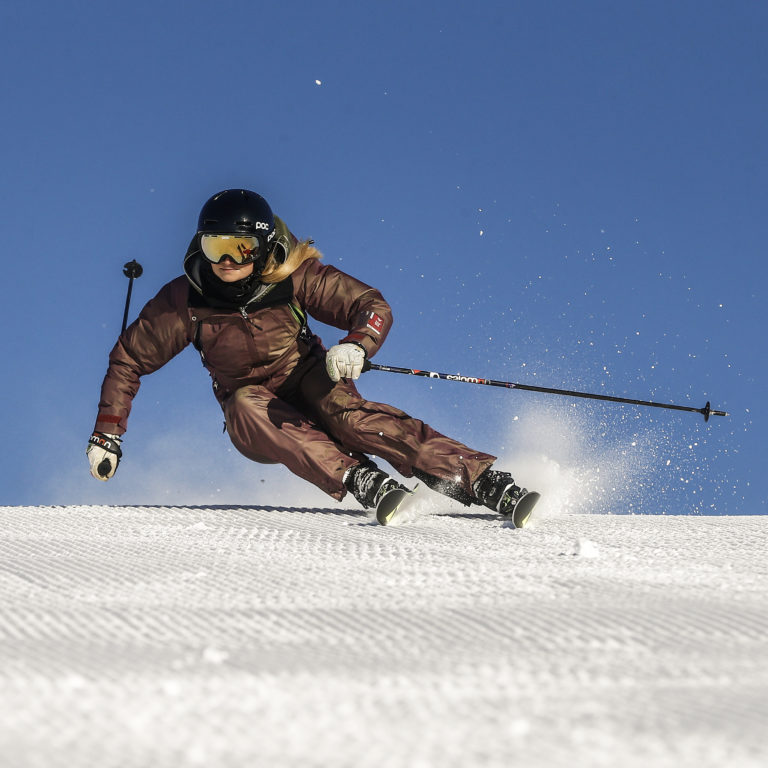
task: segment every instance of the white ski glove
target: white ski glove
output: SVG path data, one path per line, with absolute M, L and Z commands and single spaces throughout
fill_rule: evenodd
M 121 439 L 116 435 L 94 432 L 89 439 L 86 453 L 90 463 L 91 473 L 94 478 L 103 481 L 110 479 L 116 472 L 122 453 L 120 447 Z
M 328 374 L 332 381 L 337 382 L 342 378 L 359 379 L 366 356 L 362 347 L 352 343 L 341 343 L 330 348 L 326 355 L 326 366 Z

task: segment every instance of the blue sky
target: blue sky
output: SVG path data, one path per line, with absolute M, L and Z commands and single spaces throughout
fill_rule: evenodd
M 93 422 L 108 354 L 120 326 L 127 284 L 121 266 L 135 257 L 146 270 L 134 289 L 132 314 L 179 270 L 201 203 L 220 188 L 247 187 L 262 193 L 298 236 L 315 238 L 327 261 L 380 288 L 393 306 L 396 324 L 377 362 L 513 381 L 727 409 L 727 419 L 619 406 L 376 373 L 366 374 L 359 388 L 369 399 L 390 401 L 481 450 L 497 454 L 513 474 L 530 465 L 530 477 L 554 496 L 567 476 L 571 497 L 586 487 L 599 489 L 598 511 L 752 513 L 765 512 L 764 445 L 766 228 L 767 6 L 752 2 L 230 2 L 32 3 L 0 9 L 2 201 L 6 263 L 6 331 L 2 336 L 4 457 L 0 471 L 1 504 L 154 503 L 325 503 L 323 494 L 303 496 L 280 470 L 252 465 L 231 450 L 205 372 L 191 349 L 145 381 L 136 400 L 117 477 L 105 484 L 91 479 L 83 453 Z M 328 343 L 339 333 L 317 326 Z

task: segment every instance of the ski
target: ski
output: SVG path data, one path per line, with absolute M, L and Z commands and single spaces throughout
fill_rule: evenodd
M 395 523 L 402 513 L 408 506 L 412 500 L 418 487 L 417 485 L 413 490 L 401 487 L 388 491 L 379 501 L 376 508 L 376 520 L 382 525 L 389 525 Z M 540 493 L 533 491 L 525 494 L 517 501 L 511 514 L 505 515 L 504 519 L 512 523 L 514 528 L 523 528 L 528 524 L 535 506 L 541 497 Z
M 385 493 L 376 506 L 376 519 L 382 525 L 388 525 L 397 519 L 402 510 L 413 497 L 418 486 L 412 490 L 401 487 L 395 488 Z
M 512 522 L 515 528 L 523 528 L 527 525 L 536 504 L 542 495 L 537 492 L 533 491 L 527 493 L 518 499 L 511 514 L 504 517 Z

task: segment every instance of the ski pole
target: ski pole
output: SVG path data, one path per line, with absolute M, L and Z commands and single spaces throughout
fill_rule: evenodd
M 126 299 L 121 333 L 126 330 L 130 302 L 131 298 L 134 279 L 140 277 L 143 273 L 143 267 L 135 260 L 132 261 L 125 264 L 123 268 L 123 274 L 129 278 L 129 284 Z
M 469 383 L 478 384 L 574 397 L 584 398 L 644 406 L 699 413 L 703 415 L 706 423 L 711 415 L 728 416 L 726 411 L 712 409 L 709 401 L 701 408 L 605 395 L 545 387 L 473 377 L 405 368 L 373 364 L 366 360 L 362 371 L 373 370 Z

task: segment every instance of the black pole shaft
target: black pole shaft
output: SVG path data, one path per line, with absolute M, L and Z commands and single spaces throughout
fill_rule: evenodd
M 129 284 L 126 299 L 122 324 L 121 333 L 126 330 L 128 317 L 129 309 L 131 298 L 134 279 L 132 276 L 129 280 Z
M 727 412 L 711 409 L 709 402 L 702 408 L 686 406 L 583 392 L 487 379 L 420 370 L 374 364 L 366 361 L 364 370 L 374 370 L 432 378 L 478 384 L 574 397 L 653 407 L 699 413 L 708 421 L 710 415 L 727 416 Z
M 134 280 L 142 275 L 144 269 L 137 261 L 133 260 L 125 264 L 123 270 L 124 275 L 129 278 L 129 283 L 125 305 L 121 333 L 126 331 L 130 303 L 131 299 Z

